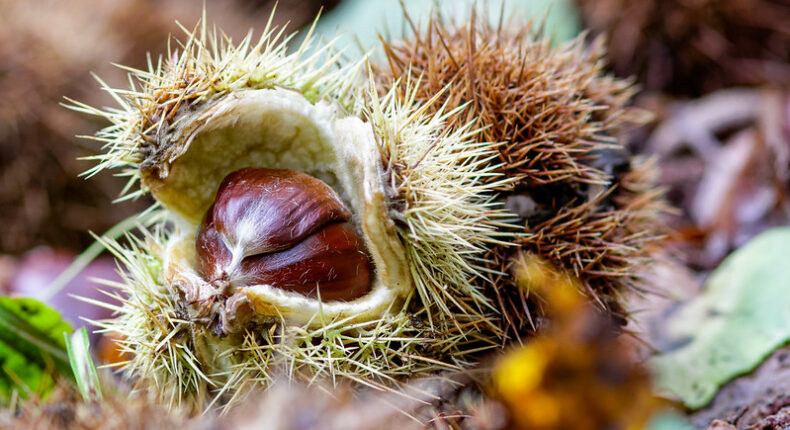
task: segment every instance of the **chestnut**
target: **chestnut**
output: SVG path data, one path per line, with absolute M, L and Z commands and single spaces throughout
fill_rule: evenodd
M 370 290 L 371 276 L 371 264 L 362 239 L 351 222 L 351 213 L 331 187 L 318 179 L 304 173 L 284 169 L 246 168 L 234 172 L 225 177 L 219 188 L 214 202 L 205 215 L 199 229 L 196 241 L 197 271 L 205 280 L 219 287 L 239 287 L 265 284 L 283 290 L 296 292 L 312 298 L 320 297 L 323 301 L 349 301 L 365 295 Z

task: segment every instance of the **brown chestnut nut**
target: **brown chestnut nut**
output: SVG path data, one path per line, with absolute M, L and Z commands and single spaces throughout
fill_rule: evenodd
M 363 241 L 350 222 L 351 214 L 334 191 L 327 184 L 307 174 L 283 169 L 247 168 L 232 173 L 225 177 L 219 188 L 215 201 L 206 214 L 198 232 L 196 243 L 198 273 L 211 283 L 236 287 L 266 284 L 281 289 L 328 301 L 348 301 L 362 296 L 370 290 L 371 266 Z

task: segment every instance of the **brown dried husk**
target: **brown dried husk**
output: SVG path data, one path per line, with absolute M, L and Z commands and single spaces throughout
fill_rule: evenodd
M 623 316 L 618 297 L 627 290 L 642 290 L 636 270 L 649 260 L 650 248 L 662 237 L 658 215 L 663 209 L 652 163 L 632 158 L 624 146 L 625 132 L 649 118 L 646 112 L 627 106 L 635 91 L 629 81 L 619 80 L 603 73 L 605 49 L 600 39 L 588 45 L 580 38 L 554 49 L 538 26 L 496 27 L 474 17 L 469 25 L 442 24 L 439 18 L 432 19 L 426 28 L 411 27 L 414 34 L 405 41 L 385 42 L 386 62 L 374 66 L 374 73 L 383 90 L 420 80 L 417 101 L 422 103 L 440 94 L 432 110 L 461 108 L 448 122 L 447 128 L 456 129 L 470 121 L 483 130 L 477 137 L 478 142 L 502 142 L 497 159 L 492 160 L 501 176 L 492 176 L 490 180 L 513 179 L 508 186 L 499 188 L 502 202 L 513 196 L 526 196 L 538 208 L 520 219 L 524 229 L 519 245 L 580 277 L 586 294 L 617 316 Z M 536 328 L 535 311 L 540 309 L 540 301 L 513 287 L 509 271 L 515 247 L 493 247 L 488 255 L 494 262 L 493 288 L 489 292 L 500 306 L 501 325 L 511 329 L 514 336 Z

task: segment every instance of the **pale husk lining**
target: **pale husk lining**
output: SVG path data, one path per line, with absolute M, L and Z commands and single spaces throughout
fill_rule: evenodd
M 354 215 L 353 221 L 360 227 L 375 268 L 375 276 L 369 294 L 349 302 L 326 302 L 266 285 L 249 286 L 237 289 L 226 302 L 229 306 L 196 309 L 194 317 L 209 318 L 213 312 L 220 312 L 225 332 L 242 328 L 235 320 L 238 306 L 246 302 L 252 307 L 253 319 L 259 321 L 282 318 L 290 323 L 320 326 L 338 318 L 360 321 L 378 318 L 410 290 L 410 278 L 406 269 L 405 254 L 388 216 L 378 152 L 371 128 L 355 117 L 343 117 L 336 107 L 324 102 L 312 104 L 298 93 L 283 89 L 262 89 L 237 92 L 179 119 L 183 125 L 168 137 L 181 150 L 173 152 L 181 155 L 169 162 L 167 170 L 160 167 L 144 170 L 142 181 L 160 202 L 175 214 L 180 230 L 168 243 L 164 268 L 167 282 L 182 291 L 188 303 L 209 303 L 219 292 L 195 273 L 195 235 L 198 224 L 212 202 L 220 182 L 227 174 L 245 167 L 284 168 L 308 173 L 329 183 L 350 206 Z M 245 314 L 242 326 L 250 316 Z

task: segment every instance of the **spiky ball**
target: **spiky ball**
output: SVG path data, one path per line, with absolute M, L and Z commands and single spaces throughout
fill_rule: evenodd
M 405 42 L 404 52 L 418 51 L 423 63 L 397 57 L 394 44 L 386 46 L 395 71 L 412 70 L 411 76 L 362 76 L 364 61 L 346 63 L 332 47 L 307 36 L 297 49 L 288 49 L 288 38 L 269 21 L 259 41 L 249 36 L 235 44 L 199 25 L 178 50 L 146 70 L 133 70 L 132 90 L 108 89 L 121 108 L 104 110 L 77 103 L 75 108 L 113 122 L 97 136 L 107 144 L 94 171 L 119 167 L 130 180 L 126 190 L 131 196 L 149 192 L 159 201 L 161 217 L 144 237 L 125 246 L 104 242 L 126 267 L 116 318 L 100 324 L 118 334 L 131 359 L 124 366 L 128 377 L 175 403 L 187 403 L 199 410 L 211 405 L 232 405 L 253 389 L 266 386 L 277 370 L 295 379 L 342 379 L 382 389 L 395 387 L 408 377 L 470 366 L 483 352 L 506 343 L 508 322 L 516 332 L 527 326 L 531 308 L 516 308 L 527 301 L 505 279 L 512 252 L 523 246 L 581 275 L 591 294 L 613 309 L 616 293 L 626 287 L 652 233 L 641 231 L 652 200 L 615 137 L 638 115 L 623 106 L 632 94 L 628 84 L 600 75 L 600 46 L 587 47 L 580 41 L 556 50 L 527 27 L 495 29 L 476 23 L 447 32 L 442 26 L 431 25 L 426 44 Z M 370 291 L 350 301 L 324 300 L 264 284 L 211 283 L 196 271 L 195 239 L 199 225 L 226 175 L 247 167 L 294 170 L 306 173 L 330 185 L 351 212 L 350 222 L 364 241 L 373 266 Z
M 110 286 L 120 289 L 116 318 L 99 324 L 118 334 L 131 359 L 122 365 L 129 378 L 172 402 L 185 403 L 199 411 L 210 405 L 233 405 L 252 389 L 266 386 L 277 369 L 295 379 L 344 379 L 383 389 L 414 375 L 466 367 L 480 350 L 498 345 L 502 338 L 490 316 L 494 305 L 482 292 L 486 269 L 483 256 L 490 244 L 505 243 L 509 236 L 496 229 L 507 218 L 504 209 L 491 201 L 491 191 L 504 185 L 502 180 L 491 180 L 495 144 L 474 142 L 474 125 L 450 130 L 444 124 L 456 111 L 429 110 L 430 104 L 415 102 L 416 88 L 379 94 L 372 82 L 361 79 L 362 61 L 343 64 L 337 52 L 307 35 L 301 47 L 289 52 L 285 33 L 270 22 L 257 42 L 250 36 L 235 44 L 201 26 L 189 34 L 181 49 L 145 71 L 134 69 L 132 90 L 108 89 L 121 107 L 104 111 L 77 102 L 75 109 L 108 119 L 113 124 L 97 135 L 107 146 L 92 174 L 106 168 L 121 168 L 130 181 L 125 191 L 134 197 L 150 191 L 162 206 L 154 227 L 124 247 L 112 241 L 104 242 L 125 267 L 124 281 Z M 245 167 L 283 168 L 308 173 L 332 187 L 352 212 L 352 222 L 364 240 L 374 268 L 370 293 L 350 301 L 333 301 L 280 290 L 268 284 L 217 288 L 195 271 L 195 235 L 200 220 L 211 205 L 223 176 Z
M 790 83 L 790 34 L 787 30 L 787 24 L 790 20 L 790 5 L 786 1 L 770 0 L 577 0 L 586 25 L 595 33 L 606 35 L 609 41 L 609 58 L 615 72 L 621 76 L 636 75 L 647 90 L 665 91 L 680 95 L 696 96 L 729 86 Z
M 424 102 L 437 98 L 431 109 L 455 109 L 445 125 L 453 131 L 470 122 L 481 132 L 474 137 L 477 142 L 501 142 L 489 163 L 500 176 L 489 176 L 490 181 L 509 179 L 497 185 L 497 199 L 518 215 L 521 232 L 515 243 L 576 274 L 582 281 L 585 292 L 609 310 L 619 311 L 617 296 L 629 289 L 638 288 L 637 269 L 645 260 L 650 244 L 656 242 L 657 190 L 653 188 L 651 166 L 631 158 L 621 138 L 629 128 L 643 121 L 646 114 L 627 105 L 635 91 L 630 83 L 604 74 L 604 50 L 600 40 L 588 45 L 581 37 L 556 49 L 534 25 L 493 27 L 483 18 L 464 25 L 444 24 L 436 17 L 423 28 L 415 28 L 408 40 L 385 42 L 386 61 L 375 66 L 374 74 L 384 90 L 393 87 L 400 90 L 410 82 L 419 81 L 415 101 Z M 491 251 L 494 302 L 498 304 L 502 324 L 518 331 L 533 324 L 531 314 L 535 309 L 512 285 L 508 271 L 516 246 L 496 246 Z

